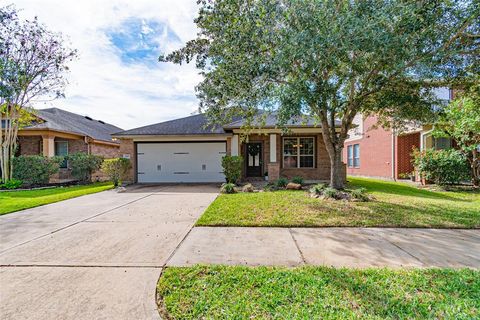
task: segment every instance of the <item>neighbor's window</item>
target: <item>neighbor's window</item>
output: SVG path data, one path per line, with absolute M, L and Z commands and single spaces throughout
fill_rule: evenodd
M 283 138 L 283 162 L 284 168 L 313 168 L 315 161 L 314 150 L 315 150 L 313 137 L 301 137 L 297 138 Z
M 359 167 L 360 165 L 360 145 L 358 144 L 354 144 L 353 148 L 354 158 L 353 163 L 354 167 Z
M 451 147 L 451 139 L 446 137 L 440 137 L 438 138 L 434 138 L 434 143 L 436 151 L 437 150 L 450 149 Z
M 67 157 L 66 156 L 68 155 L 68 142 L 66 141 L 55 141 L 55 156 Z M 60 168 L 67 168 L 67 166 L 68 164 L 66 159 L 61 163 Z
M 357 167 L 357 169 L 360 165 L 360 145 L 358 144 L 353 144 L 355 145 L 351 145 L 347 146 L 347 163 L 348 167 Z

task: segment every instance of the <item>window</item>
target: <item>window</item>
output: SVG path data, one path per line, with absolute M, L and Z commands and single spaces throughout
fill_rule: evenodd
M 354 167 L 358 168 L 360 165 L 360 145 L 358 144 L 353 144 L 355 145 L 351 145 L 347 146 L 347 163 L 348 167 Z
M 68 155 L 68 142 L 66 141 L 55 141 L 55 156 L 59 156 L 64 157 Z M 66 159 L 61 163 L 60 168 L 67 168 L 67 166 L 68 164 Z
M 434 138 L 434 143 L 436 151 L 437 150 L 450 149 L 451 147 L 451 139 L 449 138 L 444 137 L 440 137 L 438 138 Z
M 314 168 L 315 158 L 315 145 L 313 137 L 301 137 L 297 138 L 283 138 L 283 164 L 284 168 Z

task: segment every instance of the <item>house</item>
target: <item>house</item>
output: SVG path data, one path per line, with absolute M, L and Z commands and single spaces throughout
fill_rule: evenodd
M 122 129 L 110 124 L 84 116 L 56 108 L 36 110 L 35 116 L 36 120 L 30 125 L 19 130 L 18 135 L 18 147 L 16 155 L 33 155 L 56 156 L 65 156 L 72 153 L 81 152 L 98 155 L 107 158 L 117 157 L 120 144 L 112 138 L 111 134 L 122 130 Z M 63 162 L 57 179 L 63 180 L 71 178 L 67 162 Z
M 349 137 L 344 144 L 343 157 L 347 165 L 347 174 L 352 175 L 373 177 L 391 179 L 401 179 L 411 175 L 414 170 L 411 154 L 414 148 L 422 150 L 429 148 L 440 149 L 444 149 L 452 147 L 454 143 L 450 138 L 436 138 L 432 136 L 433 125 L 414 126 L 404 132 L 396 133 L 391 130 L 385 130 L 381 126 L 377 126 L 377 116 L 371 116 L 365 117 L 359 113 L 354 119 L 353 123 L 355 128 L 349 131 Z M 453 98 L 453 91 L 447 88 L 440 88 L 435 91 L 438 98 L 447 102 Z
M 275 114 L 268 114 L 262 123 L 247 132 L 244 128 L 244 120 L 239 120 L 223 126 L 209 124 L 204 114 L 198 114 L 187 117 L 120 132 L 112 135 L 120 141 L 120 155 L 131 160 L 133 165 L 128 178 L 131 182 L 146 183 L 183 182 L 224 182 L 225 178 L 221 164 L 221 160 L 224 155 L 241 155 L 244 160 L 242 176 L 243 180 L 267 178 L 272 181 L 282 177 L 290 178 L 301 175 L 305 180 L 330 180 L 330 161 L 323 140 L 320 127 L 311 122 L 304 122 L 299 119 L 293 120 L 288 124 L 289 133 L 285 134 L 276 126 L 277 118 Z

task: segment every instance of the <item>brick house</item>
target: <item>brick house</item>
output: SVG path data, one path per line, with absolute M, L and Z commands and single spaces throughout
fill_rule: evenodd
M 206 117 L 202 114 L 187 117 L 120 132 L 112 135 L 120 141 L 120 155 L 131 160 L 133 165 L 129 175 L 129 181 L 143 183 L 176 182 L 224 182 L 225 178 L 222 171 L 221 158 L 225 155 L 241 155 L 244 160 L 242 179 L 264 179 L 275 180 L 281 177 L 291 178 L 299 175 L 306 180 L 328 181 L 330 177 L 330 162 L 323 140 L 320 127 L 310 122 L 305 123 L 299 120 L 292 120 L 288 125 L 289 133 L 285 134 L 276 126 L 277 120 L 275 113 L 268 115 L 263 123 L 246 132 L 242 119 L 223 126 L 208 126 Z
M 432 125 L 428 125 L 413 127 L 406 131 L 398 134 L 390 130 L 386 130 L 377 125 L 377 116 L 372 116 L 364 117 L 360 114 L 355 117 L 353 122 L 356 127 L 349 132 L 349 137 L 345 143 L 343 153 L 343 158 L 347 165 L 347 174 L 352 175 L 374 177 L 390 179 L 400 179 L 405 177 L 414 171 L 414 167 L 412 163 L 411 154 L 414 148 L 422 150 L 427 148 L 444 149 L 449 148 L 454 146 L 454 141 L 448 138 L 436 138 L 432 136 Z M 453 91 L 447 88 L 441 88 L 436 91 L 437 96 L 442 100 L 449 101 L 452 99 Z
M 18 133 L 18 147 L 16 155 L 33 155 L 56 156 L 65 156 L 69 154 L 80 152 L 102 156 L 106 158 L 111 158 L 118 157 L 120 144 L 112 138 L 111 134 L 121 131 L 122 129 L 110 124 L 84 116 L 56 108 L 45 109 L 37 110 L 35 116 L 37 120 L 29 126 L 22 128 Z M 54 181 L 71 179 L 70 170 L 66 161 L 62 166 L 58 175 L 52 179 Z M 100 173 L 97 173 L 92 176 L 97 179 Z

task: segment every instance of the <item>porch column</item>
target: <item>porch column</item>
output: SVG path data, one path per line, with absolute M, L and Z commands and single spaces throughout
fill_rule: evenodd
M 233 135 L 231 139 L 231 156 L 238 156 L 239 154 L 239 136 L 237 135 Z
M 52 136 L 44 135 L 43 137 L 42 135 L 43 143 L 43 156 L 49 157 L 53 157 L 55 155 L 55 151 L 54 136 Z
M 269 181 L 274 181 L 280 178 L 280 164 L 277 160 L 277 144 L 278 134 L 270 134 L 270 141 L 269 145 L 270 157 L 269 162 L 267 166 L 268 170 L 268 177 Z
M 273 163 L 277 162 L 276 156 L 277 154 L 277 134 L 270 134 L 270 162 Z

